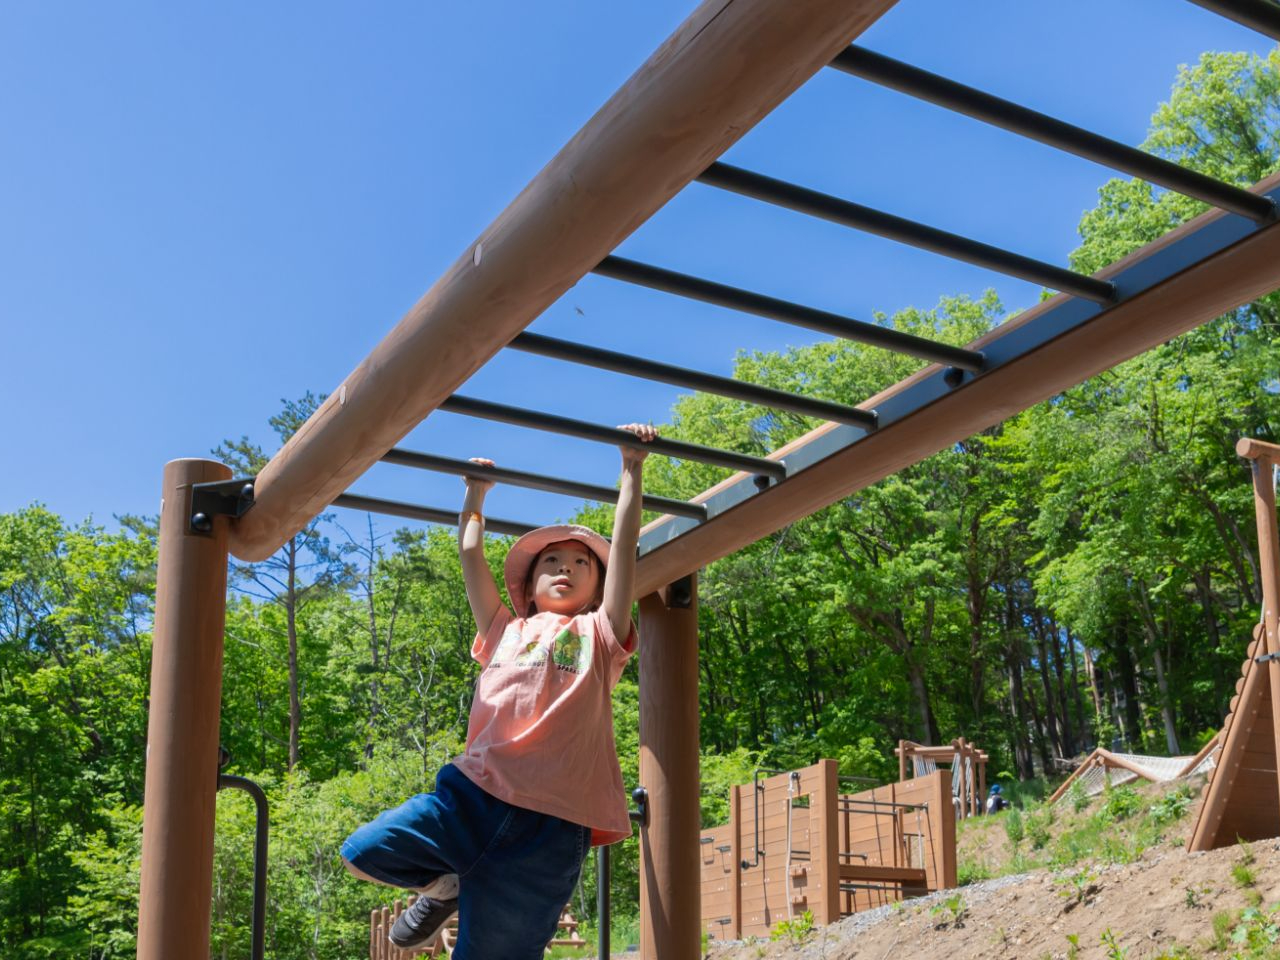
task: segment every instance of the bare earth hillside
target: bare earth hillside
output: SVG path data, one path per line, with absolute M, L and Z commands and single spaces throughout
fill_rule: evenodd
M 962 877 L 994 875 L 946 892 L 850 917 L 829 927 L 783 934 L 779 940 L 746 941 L 710 947 L 710 960 L 752 960 L 784 957 L 799 960 L 961 960 L 996 957 L 1131 960 L 1153 957 L 1256 958 L 1280 957 L 1279 932 L 1269 911 L 1280 902 L 1280 841 L 1263 841 L 1191 855 L 1184 849 L 1199 802 L 1199 784 L 1192 801 L 1187 787 L 1130 789 L 1114 799 L 1100 798 L 1076 811 L 1067 802 L 1051 813 L 1042 808 L 1021 814 L 1022 828 L 1007 829 L 1006 814 L 962 825 L 958 850 Z

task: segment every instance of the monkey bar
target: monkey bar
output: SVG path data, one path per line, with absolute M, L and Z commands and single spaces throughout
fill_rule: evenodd
M 440 522 L 452 522 L 454 511 L 365 497 L 349 489 L 375 462 L 413 460 L 394 446 L 436 409 L 479 416 L 616 444 L 638 444 L 630 433 L 455 395 L 461 385 L 579 279 L 594 272 L 919 356 L 932 364 L 876 396 L 821 413 L 829 421 L 764 457 L 661 439 L 648 449 L 740 471 L 644 528 L 636 581 L 647 643 L 641 645 L 641 779 L 650 795 L 650 820 L 642 832 L 642 951 L 645 958 L 692 959 L 698 949 L 697 868 L 697 652 L 695 570 L 910 464 L 1280 285 L 1280 231 L 1274 216 L 1280 175 L 1244 191 L 1152 168 L 1150 175 L 1220 205 L 1090 278 L 720 163 L 722 153 L 823 67 L 871 69 L 848 44 L 894 5 L 892 0 L 705 0 L 477 239 L 266 465 L 249 491 L 227 493 L 228 470 L 208 461 L 174 461 L 165 472 L 156 611 L 138 956 L 147 960 L 206 951 L 211 876 L 212 818 L 227 550 L 245 561 L 264 560 L 322 510 L 335 504 Z M 615 248 L 685 186 L 697 179 L 1045 283 L 1061 292 L 965 347 L 930 342 L 820 310 L 618 258 Z M 696 373 L 646 361 L 626 364 L 625 373 L 716 386 Z M 1268 30 L 1276 5 L 1255 0 L 1211 5 Z M 623 364 L 592 347 L 569 351 L 526 336 L 515 348 L 557 349 L 575 362 Z M 742 390 L 754 402 L 817 413 L 812 400 Z M 1106 145 L 1068 132 L 1060 145 L 1107 154 Z M 1007 110 L 1010 120 L 988 119 L 1041 138 L 1050 135 Z M 525 474 L 525 485 L 572 483 Z M 965 94 L 965 112 L 978 114 L 981 97 Z M 515 533 L 526 525 L 507 520 L 500 530 Z

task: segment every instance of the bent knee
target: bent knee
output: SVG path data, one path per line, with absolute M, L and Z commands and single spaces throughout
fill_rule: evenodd
M 346 870 L 356 878 L 381 885 L 391 885 L 374 877 L 356 867 L 351 861 L 344 856 L 341 856 L 342 863 Z

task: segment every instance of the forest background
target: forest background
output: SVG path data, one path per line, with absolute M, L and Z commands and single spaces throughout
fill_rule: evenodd
M 705 570 L 700 581 L 703 812 L 707 824 L 723 819 L 727 784 L 749 780 L 754 767 L 787 768 L 834 756 L 845 774 L 892 780 L 899 737 L 937 743 L 962 735 L 988 750 L 996 778 L 1023 781 L 1062 772 L 1061 762 L 1098 743 L 1154 754 L 1193 753 L 1220 725 L 1260 601 L 1250 475 L 1232 448 L 1242 434 L 1280 441 L 1280 294 L 1270 294 L 838 503 Z M 272 958 L 355 958 L 366 952 L 368 913 L 391 893 L 350 879 L 338 864 L 338 843 L 353 827 L 421 788 L 461 746 L 476 667 L 467 656 L 473 631 L 450 530 L 402 530 L 386 539 L 351 514 L 323 518 L 262 564 L 233 567 L 226 633 L 222 736 L 234 772 L 264 784 L 272 806 L 267 949 Z M 119 517 L 119 532 L 66 520 L 36 504 L 0 518 L 0 831 L 0 953 L 16 958 L 132 956 L 134 946 L 156 530 L 154 517 Z M 1182 73 L 1154 117 L 1145 149 L 1228 182 L 1249 185 L 1280 168 L 1280 51 L 1266 57 L 1213 53 Z M 911 359 L 832 341 L 791 351 L 739 355 L 736 377 L 834 399 L 869 396 L 913 372 Z M 1083 219 L 1072 267 L 1090 273 L 1200 212 L 1199 202 L 1115 178 Z M 253 809 L 245 797 L 219 796 L 213 934 L 214 957 L 248 955 Z M 812 422 L 701 394 L 678 401 L 664 434 L 759 454 L 813 427 Z M 963 344 L 1007 318 L 993 293 L 876 318 L 897 329 Z M 637 783 L 637 679 L 632 665 L 615 692 L 615 726 L 626 784 Z M 721 478 L 712 468 L 651 458 L 645 481 L 652 492 L 689 497 Z M 637 908 L 635 840 L 617 847 L 612 902 L 623 923 Z M 264 463 L 265 451 L 232 439 L 211 453 L 247 473 Z M 319 400 L 309 395 L 287 403 L 270 422 L 283 441 Z M 594 915 L 594 868 L 590 859 L 574 910 Z M 577 519 L 607 530 L 609 510 L 585 506 Z M 496 571 L 508 544 L 493 538 L 488 549 Z

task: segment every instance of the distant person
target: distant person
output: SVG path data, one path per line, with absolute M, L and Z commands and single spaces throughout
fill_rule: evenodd
M 985 809 L 986 814 L 994 814 L 1010 806 L 1010 803 L 1004 798 L 1001 787 L 998 783 L 991 786 Z
M 469 475 L 459 522 L 459 550 L 467 597 L 478 629 L 470 654 L 482 667 L 473 698 L 464 753 L 438 771 L 434 793 L 418 794 L 355 831 L 341 847 L 345 867 L 359 878 L 418 891 L 420 897 L 398 917 L 388 937 L 399 949 L 429 949 L 455 913 L 459 922 L 453 960 L 540 960 L 576 885 L 588 848 L 630 837 L 631 829 L 613 735 L 611 692 L 639 640 L 631 615 L 641 505 L 643 450 L 625 445 L 612 544 L 586 526 L 544 526 L 517 539 L 505 561 L 504 578 L 512 608 L 503 605 L 484 554 L 483 500 L 493 481 Z M 657 436 L 653 426 L 634 424 L 622 427 L 647 444 Z

